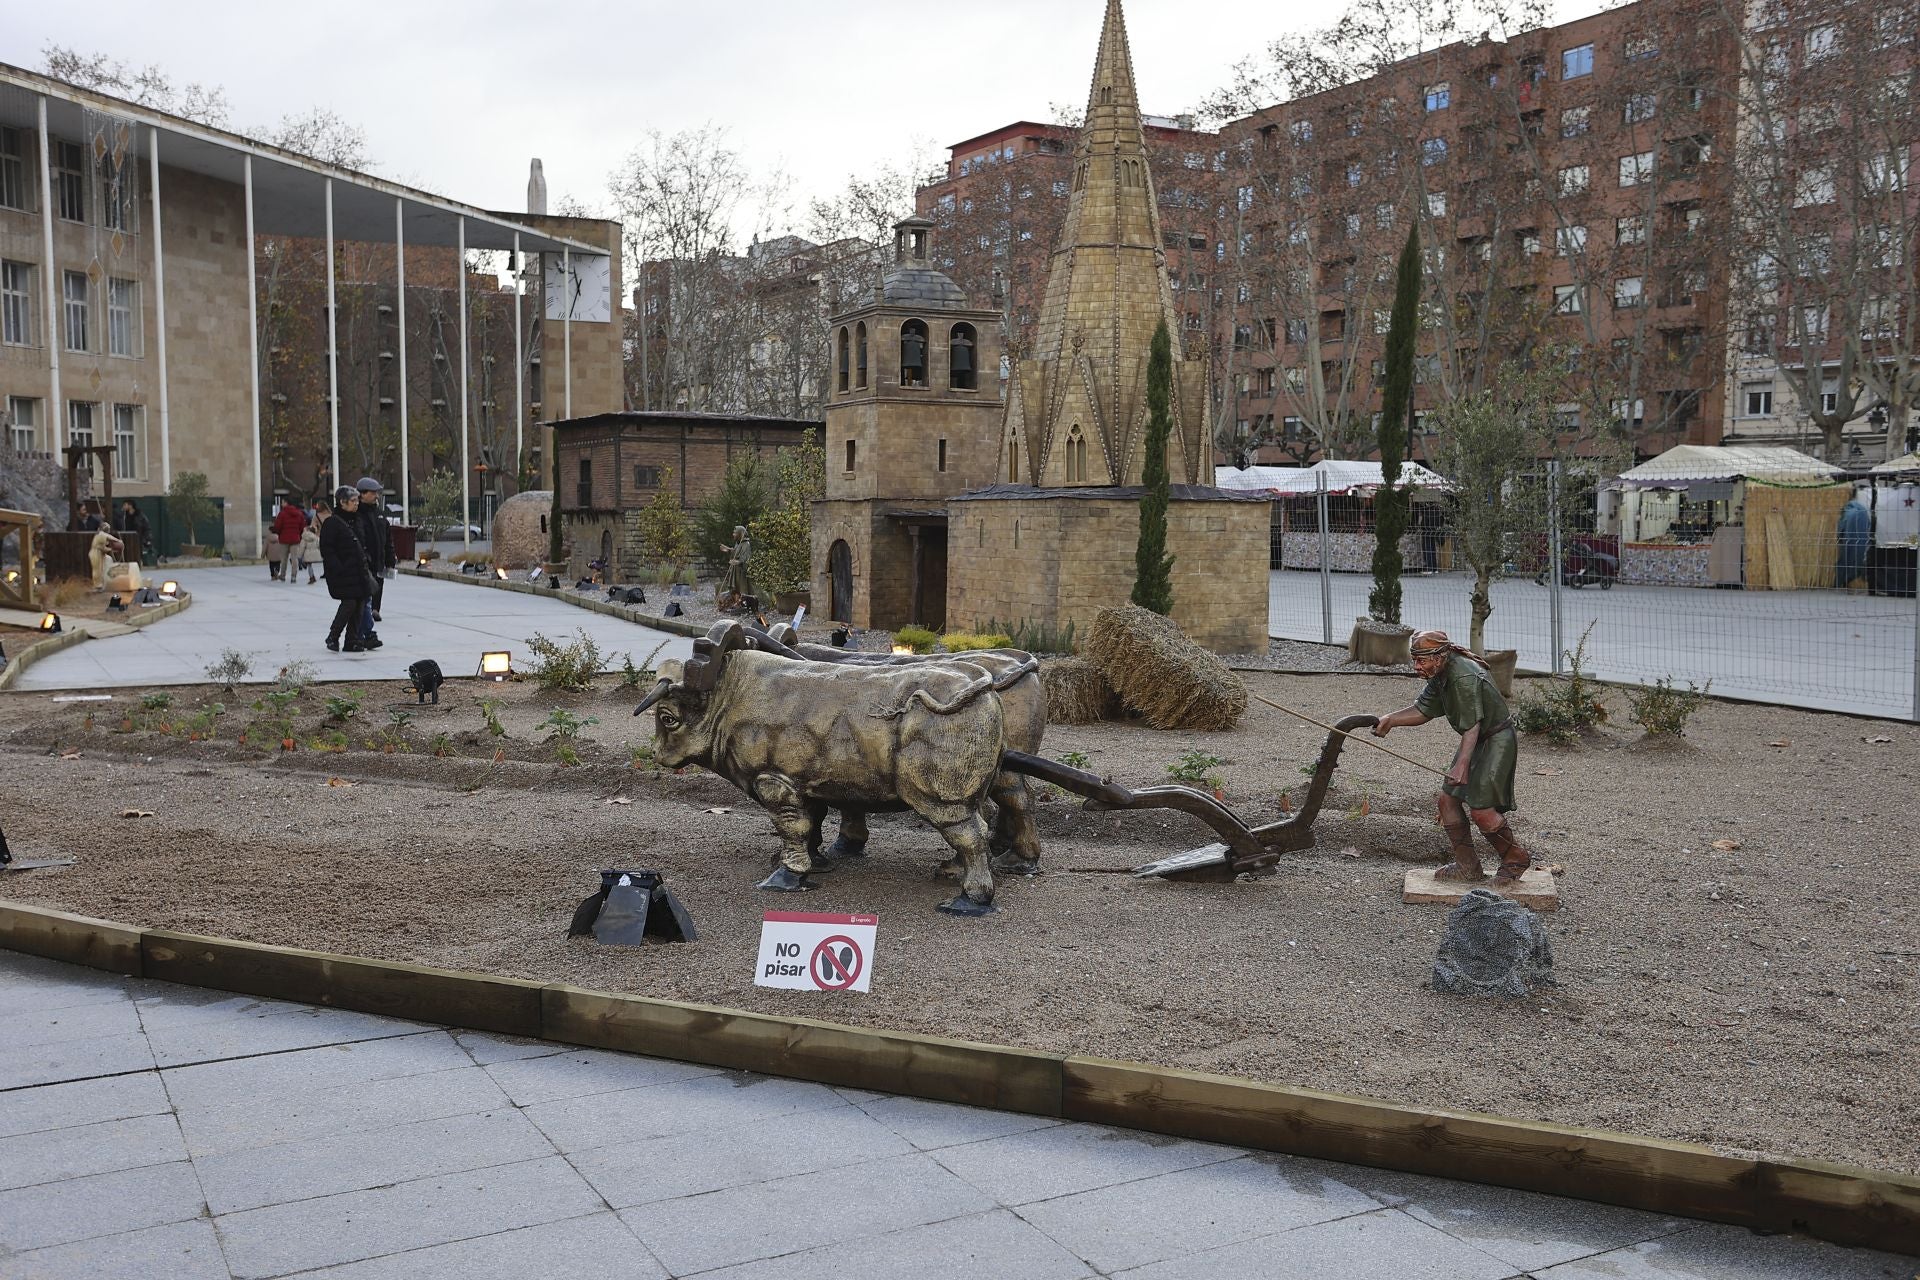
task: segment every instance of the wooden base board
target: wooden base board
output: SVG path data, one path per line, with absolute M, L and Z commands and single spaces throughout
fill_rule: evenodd
M 1497 886 L 1491 878 L 1476 883 L 1466 884 L 1435 879 L 1436 868 L 1416 868 L 1406 871 L 1403 883 L 1403 901 L 1407 903 L 1432 903 L 1457 905 L 1466 894 L 1474 889 L 1485 888 L 1501 894 L 1538 912 L 1550 912 L 1558 909 L 1559 903 L 1556 878 L 1541 868 L 1531 868 L 1515 885 Z

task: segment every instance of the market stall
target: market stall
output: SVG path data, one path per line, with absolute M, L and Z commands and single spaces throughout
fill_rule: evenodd
M 1216 468 L 1216 486 L 1246 492 L 1263 492 L 1273 498 L 1271 568 L 1320 569 L 1318 494 L 1323 475 L 1328 496 L 1328 562 L 1335 571 L 1369 572 L 1374 548 L 1373 494 L 1385 483 L 1378 461 L 1324 460 L 1309 468 L 1251 467 L 1243 469 L 1225 466 Z M 1403 560 L 1410 571 L 1448 568 L 1451 548 L 1444 534 L 1446 479 L 1424 465 L 1403 461 L 1399 482 L 1413 490 L 1407 530 L 1400 541 Z
M 1600 503 L 1601 528 L 1621 538 L 1620 582 L 1654 585 L 1788 587 L 1832 584 L 1837 552 L 1837 515 L 1851 490 L 1833 481 L 1842 469 L 1789 448 L 1681 445 L 1629 470 L 1603 488 Z
M 1913 596 L 1920 571 L 1920 453 L 1910 453 L 1875 466 L 1870 474 L 1871 486 L 1868 496 L 1873 532 L 1873 545 L 1869 553 L 1869 583 L 1875 594 Z

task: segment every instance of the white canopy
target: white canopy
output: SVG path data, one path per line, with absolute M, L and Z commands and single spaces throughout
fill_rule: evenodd
M 1920 452 L 1911 452 L 1900 457 L 1891 459 L 1872 468 L 1873 473 L 1886 473 L 1920 471 Z
M 1722 481 L 1752 478 L 1809 482 L 1839 475 L 1843 469 L 1786 447 L 1678 445 L 1617 477 L 1624 484 L 1642 488 L 1680 486 L 1693 482 Z
M 1317 492 L 1318 476 L 1325 473 L 1328 492 L 1338 494 L 1380 488 L 1384 483 L 1381 465 L 1378 461 L 1324 460 L 1309 468 L 1257 466 L 1242 470 L 1229 466 L 1216 467 L 1216 486 L 1225 489 L 1267 492 L 1280 497 L 1308 495 Z M 1442 489 L 1451 487 L 1443 476 L 1411 460 L 1402 462 L 1400 480 L 1403 486 Z

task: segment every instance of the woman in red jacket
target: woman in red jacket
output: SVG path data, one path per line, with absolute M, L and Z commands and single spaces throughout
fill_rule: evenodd
M 274 537 L 267 547 L 271 579 L 281 579 L 285 563 L 300 543 L 305 532 L 307 523 L 304 513 L 298 504 L 283 501 L 271 524 Z

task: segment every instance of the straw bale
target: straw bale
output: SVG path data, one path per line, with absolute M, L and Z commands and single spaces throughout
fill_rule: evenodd
M 1043 662 L 1039 669 L 1046 696 L 1047 723 L 1073 725 L 1090 723 L 1117 717 L 1122 710 L 1118 695 L 1091 663 L 1077 657 Z
M 1120 608 L 1103 608 L 1096 616 L 1085 653 L 1128 707 L 1140 712 L 1154 728 L 1223 730 L 1233 727 L 1249 702 L 1245 685 L 1218 657 L 1189 639 L 1170 619 L 1131 604 Z

